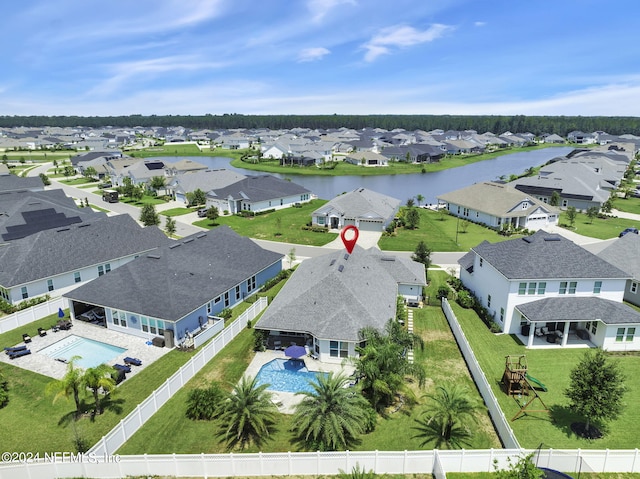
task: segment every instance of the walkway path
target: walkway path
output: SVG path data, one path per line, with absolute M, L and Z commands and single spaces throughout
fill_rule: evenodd
M 413 333 L 413 309 L 411 308 L 407 308 L 407 329 L 409 333 Z M 410 348 L 408 352 L 407 353 L 407 359 L 410 364 L 413 364 L 414 360 L 414 353 L 413 348 Z

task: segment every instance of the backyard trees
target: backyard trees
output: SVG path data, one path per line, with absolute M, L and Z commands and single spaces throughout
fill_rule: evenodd
M 421 387 L 425 381 L 425 372 L 422 366 L 416 363 L 410 363 L 406 353 L 409 348 L 418 346 L 423 347 L 422 339 L 418 336 L 410 333 L 394 320 L 390 320 L 387 324 L 383 333 L 374 328 L 365 328 L 359 333 L 366 345 L 355 349 L 360 353 L 358 358 L 354 360 L 358 375 L 361 377 L 362 391 L 376 411 L 380 411 L 393 403 L 396 395 L 404 387 L 404 378 L 411 375 L 418 380 Z
M 191 419 L 196 420 L 209 420 L 213 419 L 221 414 L 222 410 L 220 406 L 224 403 L 225 393 L 218 384 L 214 381 L 208 388 L 200 388 L 194 389 L 189 392 L 187 403 L 186 416 Z
M 176 220 L 171 217 L 167 216 L 165 222 L 165 231 L 167 235 L 172 236 L 176 233 L 177 229 Z
M 54 395 L 53 401 L 54 403 L 61 397 L 67 398 L 72 395 L 76 408 L 75 415 L 79 415 L 81 407 L 79 395 L 79 391 L 83 384 L 83 370 L 75 366 L 75 361 L 81 359 L 80 356 L 73 356 L 68 362 L 66 375 L 62 379 L 53 381 L 47 384 L 45 392 L 47 394 Z
M 586 419 L 586 423 L 575 423 L 570 426 L 575 433 L 588 438 L 598 438 L 603 435 L 597 428 L 592 425 L 592 421 L 599 422 L 616 419 L 621 412 L 623 407 L 622 399 L 626 390 L 625 379 L 617 362 L 609 360 L 606 355 L 600 348 L 591 353 L 587 352 L 579 363 L 570 373 L 570 383 L 564 394 L 570 401 L 569 408 Z
M 596 206 L 592 206 L 587 209 L 586 214 L 590 220 L 590 224 L 592 224 L 594 219 L 598 216 L 599 210 L 600 209 Z
M 202 190 L 198 188 L 192 192 L 187 193 L 187 198 L 190 206 L 197 206 L 202 205 L 206 203 L 206 193 Z
M 558 206 L 560 202 L 560 195 L 558 191 L 553 191 L 550 198 L 549 203 L 552 206 Z
M 207 209 L 206 216 L 209 221 L 213 224 L 218 219 L 219 215 L 219 211 L 217 207 L 213 206 L 212 206 Z
M 166 185 L 166 182 L 165 177 L 161 176 L 153 176 L 150 181 L 150 188 L 155 191 L 156 195 L 157 194 L 159 190 L 164 189 Z
M 499 469 L 497 460 L 494 461 L 495 476 L 499 479 L 541 479 L 547 476 L 546 475 L 543 470 L 539 469 L 532 461 L 533 453 L 526 455 L 521 455 L 515 463 L 509 456 L 507 459 L 508 468 L 504 469 Z
M 414 198 L 410 197 L 412 198 L 408 198 L 406 202 L 406 206 L 409 208 L 413 208 L 415 204 Z
M 468 389 L 456 385 L 438 386 L 435 393 L 426 395 L 432 401 L 426 408 L 424 417 L 415 419 L 417 426 L 413 427 L 419 432 L 414 436 L 422 439 L 421 446 L 432 443 L 435 448 L 445 447 L 451 449 L 467 446 L 472 435 L 467 423 L 476 421 L 475 414 L 481 407 L 472 399 Z
M 419 207 L 421 204 L 425 199 L 425 197 L 421 194 L 417 194 L 415 197 L 416 200 L 418 204 Z
M 420 241 L 416 247 L 414 253 L 411 257 L 411 259 L 420 263 L 424 264 L 426 271 L 430 267 L 431 263 L 431 255 L 432 251 L 424 241 Z
M 305 391 L 297 393 L 306 396 L 296 407 L 293 423 L 293 430 L 298 439 L 304 443 L 309 450 L 316 450 L 324 451 L 349 449 L 360 435 L 373 429 L 375 422 L 375 413 L 364 397 L 354 393 L 352 389 L 345 387 L 350 379 L 343 376 L 331 374 L 318 376 L 317 383 L 312 383 L 313 391 Z
M 0 408 L 4 407 L 8 402 L 9 400 L 9 396 L 8 392 L 9 388 L 8 386 L 8 382 L 0 370 Z
M 577 209 L 573 206 L 569 206 L 566 211 L 566 215 L 567 219 L 569 222 L 569 226 L 572 227 L 574 226 L 577 215 Z
M 116 383 L 112 376 L 115 372 L 114 368 L 105 364 L 101 364 L 95 367 L 86 369 L 82 377 L 82 384 L 86 387 L 92 390 L 95 405 L 94 406 L 94 413 L 99 415 L 102 411 L 102 404 L 99 397 L 99 391 L 101 388 L 105 395 L 106 395 L 115 389 Z
M 266 391 L 267 384 L 258 386 L 256 379 L 244 376 L 236 386 L 225 403 L 220 418 L 220 427 L 222 438 L 227 441 L 227 445 L 230 449 L 239 445 L 241 449 L 252 443 L 259 446 L 268 438 L 276 423 L 277 409 L 271 400 L 271 393 Z
M 84 171 L 83 176 L 88 179 L 92 180 L 97 177 L 97 171 L 94 167 L 90 166 L 84 169 Z
M 150 204 L 146 204 L 142 207 L 139 220 L 144 226 L 159 225 L 160 223 L 160 218 L 156 211 L 154 206 Z
M 51 182 L 46 174 L 42 173 L 40 173 L 39 176 L 45 186 L 49 186 L 51 183 Z
M 417 209 L 413 207 L 407 209 L 404 216 L 405 223 L 405 227 L 412 230 L 418 227 L 420 220 L 420 215 Z

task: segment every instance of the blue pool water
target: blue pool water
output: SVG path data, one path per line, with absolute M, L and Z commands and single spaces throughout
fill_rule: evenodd
M 275 359 L 262 366 L 256 377 L 258 385 L 269 384 L 268 390 L 294 393 L 304 391 L 313 391 L 312 383 L 316 383 L 318 375 L 325 375 L 328 373 L 312 372 L 307 369 L 303 360 L 295 359 Z
M 82 368 L 89 368 L 97 366 L 103 363 L 107 363 L 113 359 L 126 351 L 126 349 L 75 335 L 71 335 L 39 351 L 41 353 L 55 359 L 62 360 L 66 362 L 74 356 L 80 356 L 80 359 L 76 360 L 74 364 Z

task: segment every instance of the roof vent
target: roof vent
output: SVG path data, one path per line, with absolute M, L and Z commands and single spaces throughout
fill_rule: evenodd
M 148 254 L 147 257 L 153 259 L 160 259 L 160 255 L 156 254 Z
M 85 227 L 90 226 L 90 223 L 84 223 L 79 225 L 78 224 L 78 228 L 82 228 Z
M 349 258 L 349 254 L 347 253 L 345 253 L 344 258 L 346 260 L 350 259 Z
M 528 243 L 532 243 L 532 238 L 528 237 L 523 237 L 522 240 Z
M 337 259 L 332 259 L 330 263 L 330 266 L 333 266 L 335 264 L 336 260 Z
M 207 234 L 203 232 L 204 233 L 200 233 L 196 235 L 196 238 L 202 238 L 207 236 Z
M 554 236 L 549 236 L 544 238 L 544 241 L 559 241 L 562 239 L 557 235 L 552 235 Z
M 344 265 L 340 264 L 342 265 L 339 265 L 338 270 L 340 272 L 342 272 L 344 269 Z
M 173 244 L 169 246 L 169 249 L 173 249 L 181 245 L 181 243 L 175 243 L 177 244 Z
M 194 238 L 189 238 L 185 240 L 184 239 L 183 244 L 191 243 L 190 242 L 194 241 Z
M 381 261 L 390 261 L 392 262 L 396 260 L 396 258 L 392 256 L 382 256 L 381 259 Z
M 68 231 L 71 229 L 69 228 L 62 228 L 55 231 L 59 232 Z

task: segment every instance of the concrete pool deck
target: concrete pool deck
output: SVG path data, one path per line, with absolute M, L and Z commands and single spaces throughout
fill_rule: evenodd
M 336 373 L 343 372 L 346 376 L 350 376 L 356 369 L 350 364 L 343 365 L 339 364 L 325 363 L 306 356 L 299 359 L 304 360 L 306 366 L 309 371 L 322 372 L 332 372 Z M 275 359 L 290 359 L 285 356 L 283 351 L 268 350 L 263 352 L 257 352 L 254 358 L 245 371 L 245 376 L 255 377 L 263 365 Z M 304 396 L 293 393 L 267 390 L 273 395 L 273 402 L 277 405 L 280 412 L 287 414 L 292 414 L 297 404 L 303 400 Z
M 109 365 L 122 364 L 125 357 L 139 358 L 143 363 L 139 367 L 131 366 L 131 372 L 125 375 L 129 378 L 171 350 L 167 348 L 160 348 L 146 344 L 147 339 L 111 330 L 84 321 L 74 320 L 71 330 L 55 332 L 48 330 L 46 336 L 39 336 L 35 328 L 27 326 L 22 327 L 23 332 L 30 334 L 32 341 L 26 345 L 32 353 L 12 360 L 4 352 L 0 354 L 0 362 L 9 364 L 44 375 L 57 379 L 61 379 L 67 371 L 68 365 L 39 352 L 43 349 L 69 336 L 74 335 L 113 345 L 127 350 L 108 362 Z M 17 345 L 2 345 L 3 348 Z

